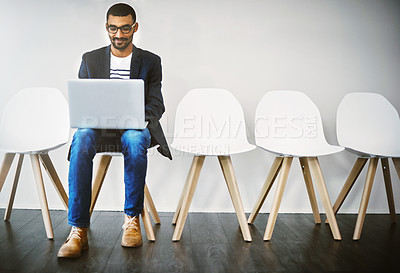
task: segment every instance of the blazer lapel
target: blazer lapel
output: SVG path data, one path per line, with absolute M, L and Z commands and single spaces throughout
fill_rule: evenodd
M 130 78 L 133 79 L 137 79 L 139 78 L 141 59 L 141 54 L 140 49 L 139 49 L 134 46 L 133 47 L 133 48 L 130 72 Z
M 111 45 L 107 47 L 106 48 L 104 57 L 100 59 L 100 63 L 101 73 L 100 78 L 109 79 L 110 77 L 110 69 L 111 49 Z

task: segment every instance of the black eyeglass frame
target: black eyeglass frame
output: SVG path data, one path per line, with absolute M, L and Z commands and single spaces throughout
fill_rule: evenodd
M 132 28 L 134 28 L 136 24 L 136 22 L 132 25 L 124 25 L 120 27 L 118 27 L 114 25 L 107 25 L 107 27 L 106 27 L 108 32 L 112 34 L 116 34 L 118 31 L 118 30 L 122 30 L 120 31 L 124 34 L 127 34 L 131 32 Z M 110 31 L 110 28 L 116 28 L 116 30 L 114 31 Z M 129 28 L 129 31 L 126 31 L 122 29 L 125 28 Z

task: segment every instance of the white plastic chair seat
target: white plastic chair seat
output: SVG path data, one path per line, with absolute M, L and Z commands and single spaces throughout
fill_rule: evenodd
M 122 152 L 100 152 L 98 153 L 97 154 L 112 156 L 123 156 Z
M 57 148 L 67 143 L 69 138 L 69 124 L 68 105 L 62 94 L 56 88 L 26 88 L 17 93 L 7 104 L 5 108 L 0 127 L 0 151 L 11 153 L 37 153 L 49 151 Z
M 241 105 L 229 91 L 222 89 L 203 88 L 201 89 L 193 89 L 186 94 L 177 107 L 175 125 L 175 133 L 173 142 L 170 146 L 174 149 L 196 155 L 208 155 L 217 156 L 230 155 L 250 151 L 257 146 L 248 143 L 246 132 L 244 115 Z
M 316 143 L 308 145 L 303 141 L 297 143 L 295 142 L 287 143 L 284 147 L 280 147 L 276 149 L 277 145 L 270 145 L 271 143 L 256 140 L 256 145 L 265 150 L 275 154 L 279 156 L 302 157 L 317 157 L 337 153 L 343 151 L 343 147 L 331 145 L 327 143 L 320 143 L 316 144 Z
M 382 151 L 382 149 L 376 150 L 371 149 L 365 150 L 361 149 L 363 148 L 358 148 L 357 150 L 349 148 L 346 147 L 345 150 L 356 155 L 360 157 L 371 158 L 400 158 L 400 154 L 396 152 L 397 153 L 393 153 L 393 151 Z
M 400 121 L 398 113 L 391 103 L 387 99 L 381 95 L 376 93 L 350 93 L 345 96 L 338 107 L 337 116 L 337 135 L 339 144 L 348 150 L 361 156 L 382 157 L 400 157 Z
M 266 150 L 279 155 L 299 157 L 316 157 L 341 152 L 345 148 L 328 144 L 324 135 L 321 117 L 318 109 L 315 105 L 304 93 L 298 91 L 278 90 L 267 92 L 261 99 L 257 107 L 256 114 L 255 129 L 256 145 Z

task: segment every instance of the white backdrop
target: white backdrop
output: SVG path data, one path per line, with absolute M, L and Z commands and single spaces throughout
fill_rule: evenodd
M 254 143 L 253 122 L 256 105 L 265 92 L 275 89 L 291 89 L 305 92 L 320 109 L 328 142 L 336 144 L 335 120 L 337 106 L 346 93 L 360 91 L 381 93 L 400 111 L 399 73 L 400 69 L 400 3 L 395 0 L 268 0 L 232 1 L 139 0 L 130 2 L 138 13 L 139 30 L 134 39 L 134 43 L 161 56 L 163 65 L 163 89 L 166 111 L 161 121 L 169 142 L 172 142 L 175 111 L 177 104 L 191 88 L 214 87 L 229 89 L 242 105 L 246 118 L 249 142 Z M 85 52 L 109 44 L 104 26 L 106 10 L 116 1 L 86 0 L 75 1 L 49 0 L 34 1 L 24 0 L 2 0 L 0 4 L 2 33 L 0 48 L 0 113 L 11 96 L 21 88 L 35 86 L 47 86 L 59 88 L 66 97 L 66 80 L 77 77 L 81 56 Z M 170 161 L 152 150 L 149 154 L 148 185 L 159 211 L 173 211 L 178 201 L 191 161 L 191 156 L 174 152 L 174 160 Z M 246 212 L 251 211 L 274 158 L 273 154 L 257 149 L 245 154 L 234 155 L 232 159 Z M 233 212 L 233 207 L 216 158 L 206 158 L 191 209 L 192 211 Z M 331 201 L 334 202 L 356 158 L 347 152 L 320 158 Z M 112 163 L 97 204 L 97 209 L 123 210 L 123 159 L 117 157 Z M 280 212 L 312 212 L 297 159 L 295 160 L 289 177 Z M 29 161 L 26 157 L 15 201 L 15 208 L 40 208 Z M 382 173 L 379 166 L 369 205 L 368 212 L 388 212 Z M 364 170 L 340 211 L 351 213 L 358 211 L 366 170 Z M 68 163 L 66 159 L 69 144 L 50 153 L 64 185 L 68 189 Z M 62 205 L 45 172 L 44 175 L 50 209 L 63 209 Z M 400 187 L 399 180 L 391 163 L 393 186 L 397 211 L 400 207 Z M 10 174 L 0 195 L 0 207 L 5 207 L 12 181 Z M 262 213 L 270 210 L 275 186 L 262 209 Z M 10 173 L 15 172 L 15 163 Z M 323 212 L 322 202 L 318 205 Z

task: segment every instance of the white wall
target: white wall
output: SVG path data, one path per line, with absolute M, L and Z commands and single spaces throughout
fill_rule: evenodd
M 305 92 L 319 107 L 325 124 L 324 130 L 329 143 L 336 144 L 335 119 L 337 106 L 346 93 L 358 91 L 377 92 L 383 94 L 400 111 L 399 73 L 400 69 L 400 3 L 395 0 L 253 0 L 249 1 L 229 0 L 212 1 L 156 0 L 130 1 L 137 10 L 140 28 L 133 42 L 138 46 L 154 52 L 163 58 L 163 92 L 167 111 L 161 121 L 168 139 L 172 143 L 175 110 L 179 101 L 190 89 L 200 87 L 218 87 L 230 90 L 243 106 L 247 124 L 249 141 L 254 143 L 253 124 L 255 107 L 265 92 L 275 89 L 293 89 Z M 43 0 L 39 1 L 19 0 L 2 0 L 0 4 L 2 33 L 0 48 L 0 110 L 2 111 L 7 101 L 21 88 L 33 86 L 50 86 L 58 88 L 66 95 L 66 80 L 77 77 L 81 56 L 84 52 L 109 44 L 104 27 L 106 10 L 114 1 L 87 0 L 81 1 Z M 191 162 L 191 156 L 174 152 L 174 160 L 171 162 L 153 151 L 149 153 L 148 184 L 159 211 L 174 211 Z M 275 156 L 258 149 L 232 158 L 245 209 L 250 212 Z M 216 158 L 207 158 L 203 168 L 196 193 L 191 207 L 191 211 L 221 211 L 232 212 L 233 208 Z M 320 158 L 331 201 L 335 200 L 356 158 L 347 152 Z M 123 206 L 123 158 L 116 158 L 113 162 L 98 201 L 97 209 L 121 210 Z M 311 212 L 310 206 L 298 163 L 295 159 L 280 212 Z M 28 158 L 24 165 L 15 202 L 16 208 L 39 208 L 39 203 Z M 369 212 L 388 212 L 381 169 L 379 165 L 369 207 Z M 366 171 L 365 169 L 342 208 L 341 212 L 357 212 L 361 196 Z M 66 190 L 68 174 L 67 146 L 50 153 Z M 48 177 L 44 174 L 50 209 L 60 209 L 62 205 Z M 400 184 L 391 164 L 396 207 L 400 209 Z M 0 207 L 5 207 L 12 180 L 10 174 L 0 195 Z M 275 186 L 261 211 L 270 211 Z M 10 172 L 15 172 L 15 164 Z

